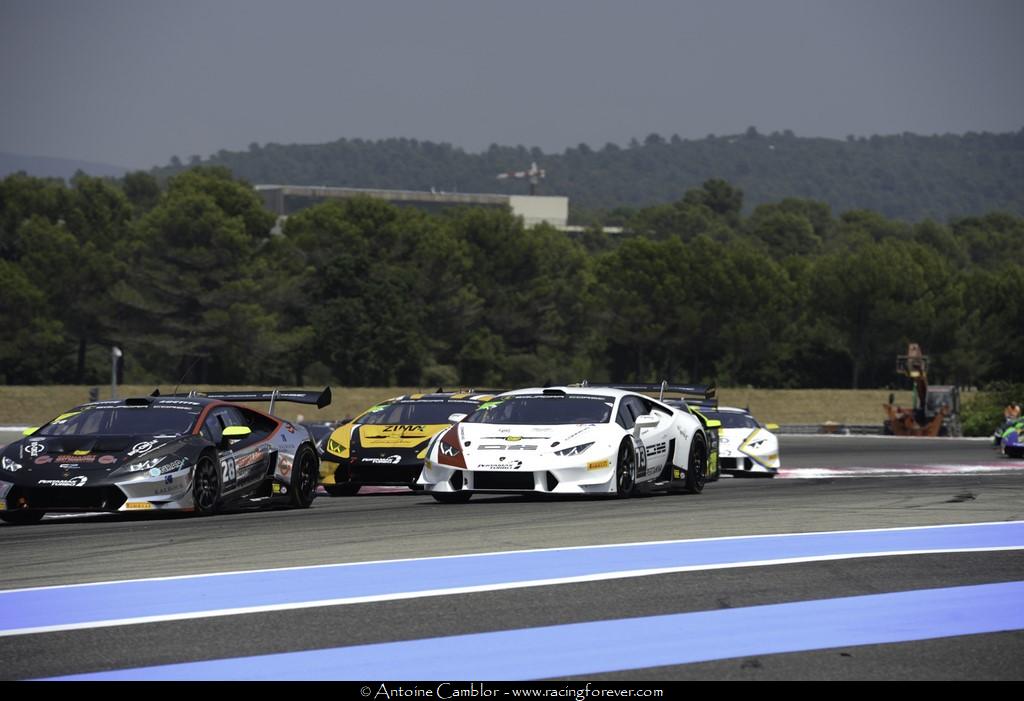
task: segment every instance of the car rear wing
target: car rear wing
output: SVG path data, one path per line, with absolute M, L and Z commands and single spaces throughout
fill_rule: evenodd
M 712 383 L 708 385 L 679 385 L 669 384 L 666 380 L 659 384 L 593 384 L 583 381 L 578 386 L 585 387 L 603 387 L 638 392 L 658 392 L 658 399 L 663 402 L 666 392 L 691 397 L 700 398 L 704 400 L 713 400 L 716 396 L 717 387 Z
M 329 405 L 333 399 L 330 386 L 319 392 L 311 392 L 300 390 L 243 390 L 181 393 L 161 395 L 158 388 L 149 396 L 184 397 L 190 397 L 201 396 L 213 399 L 236 402 L 261 402 L 265 401 L 270 403 L 269 412 L 273 412 L 274 402 L 279 401 L 315 405 L 321 409 Z

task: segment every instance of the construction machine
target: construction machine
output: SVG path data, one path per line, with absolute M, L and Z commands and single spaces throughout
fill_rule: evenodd
M 884 432 L 888 435 L 921 436 L 951 436 L 958 437 L 962 435 L 959 388 L 954 385 L 939 385 L 929 386 L 927 377 L 929 358 L 923 354 L 918 344 L 910 343 L 906 354 L 897 356 L 896 372 L 910 378 L 914 383 L 913 408 L 895 406 L 893 393 L 889 397 L 889 403 L 883 405 L 887 417 L 884 423 Z

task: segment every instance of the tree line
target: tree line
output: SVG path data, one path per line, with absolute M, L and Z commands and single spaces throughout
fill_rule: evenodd
M 703 381 L 764 387 L 900 387 L 893 358 L 915 340 L 931 355 L 933 380 L 979 385 L 1000 381 L 1024 382 L 1024 267 L 1020 262 L 1024 217 L 1001 213 L 911 224 L 867 210 L 834 213 L 824 202 L 789 197 L 745 211 L 743 191 L 722 180 L 709 180 L 669 203 L 638 209 L 622 220 L 626 233 L 609 235 L 596 226 L 572 236 L 545 225 L 528 229 L 506 210 L 469 208 L 430 213 L 368 199 L 325 202 L 290 216 L 279 235 L 251 186 L 221 167 L 195 167 L 161 181 L 148 172 L 131 173 L 119 180 L 77 176 L 69 183 L 14 174 L 0 181 L 0 380 L 6 384 L 100 384 L 109 378 L 111 344 L 126 352 L 125 382 L 302 385 L 510 387 L 546 381 Z
M 380 140 L 344 139 L 322 144 L 251 144 L 246 152 L 221 150 L 205 159 L 192 155 L 187 166 L 177 158 L 154 173 L 164 178 L 196 164 L 223 165 L 252 183 L 314 185 L 525 194 L 528 186 L 521 180 L 496 181 L 498 173 L 524 170 L 534 161 L 547 172 L 538 193 L 569 196 L 573 222 L 617 225 L 640 209 L 673 200 L 711 178 L 724 179 L 745 192 L 746 215 L 759 205 L 795 197 L 825 202 L 837 213 L 859 208 L 875 211 L 886 217 L 912 221 L 978 215 L 998 210 L 1024 215 L 1024 129 L 1008 134 L 975 133 L 922 136 L 910 134 L 833 139 L 797 137 L 790 131 L 761 134 L 753 126 L 744 133 L 689 140 L 652 134 L 623 146 L 610 143 L 596 149 L 582 143 L 561 153 L 546 153 L 537 148 L 492 145 L 481 153 L 470 153 L 450 144 L 399 138 Z

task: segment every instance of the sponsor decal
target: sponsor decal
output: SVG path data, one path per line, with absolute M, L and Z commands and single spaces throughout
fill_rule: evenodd
M 595 461 L 587 463 L 587 470 L 593 470 L 605 468 L 610 465 L 609 461 L 606 458 L 605 460 Z
M 97 462 L 101 464 L 107 464 L 105 465 L 113 464 L 117 462 L 117 457 L 112 455 L 103 455 L 97 458 Z
M 149 510 L 155 508 L 152 504 L 148 502 L 128 502 L 124 505 L 126 510 Z
M 280 455 L 280 453 L 277 468 L 278 474 L 287 479 L 291 473 L 293 465 L 293 458 L 288 456 Z
M 531 450 L 536 450 L 540 447 L 536 445 L 521 445 L 489 444 L 479 445 L 478 450 L 504 450 L 513 451 L 524 450 L 522 451 Z
M 90 455 L 87 451 L 83 453 L 77 452 L 71 455 L 60 455 L 56 456 L 55 461 L 60 464 L 65 463 L 88 463 L 97 462 L 98 456 L 94 455 Z
M 667 444 L 664 442 L 647 447 L 647 456 L 652 457 L 666 452 L 667 448 Z
M 133 464 L 128 467 L 128 472 L 136 472 L 149 470 L 156 467 L 166 456 L 154 458 Z
M 33 457 L 37 457 L 46 450 L 45 444 L 38 442 L 30 443 L 24 447 L 24 452 Z
M 6 457 L 2 457 L 2 466 L 3 470 L 11 472 L 16 472 L 22 468 L 22 465 Z
M 155 467 L 150 469 L 150 474 L 156 476 L 176 471 L 188 465 L 188 458 L 178 458 L 180 459 L 165 463 L 156 468 Z M 165 481 L 173 478 L 168 476 Z M 158 472 L 154 475 L 154 470 Z
M 180 405 L 192 407 L 201 405 L 197 402 L 188 400 L 164 399 L 158 400 L 158 404 L 163 405 Z
M 157 477 L 161 475 L 161 472 L 159 468 L 154 467 L 149 470 L 149 472 L 150 476 Z
M 275 482 L 272 486 L 272 492 L 276 494 L 280 493 L 281 491 L 281 485 Z
M 421 433 L 425 431 L 424 425 L 389 425 L 384 427 L 383 432 L 417 432 Z
M 51 463 L 53 460 L 52 456 L 45 455 L 37 458 L 34 461 L 35 464 L 41 464 L 39 465 Z
M 261 449 L 235 459 L 236 469 L 241 470 L 247 469 L 256 464 L 266 456 L 266 449 Z
M 58 480 L 39 480 L 37 484 L 42 485 L 60 487 L 80 487 L 85 485 L 88 478 L 84 476 L 76 476 L 71 478 Z
M 62 469 L 67 470 L 78 469 L 82 466 L 76 463 L 70 463 L 68 464 L 63 464 L 61 465 Z
M 295 427 L 290 423 L 286 423 L 285 425 L 285 429 L 290 433 L 295 433 Z
M 522 461 L 516 460 L 510 462 L 490 464 L 482 464 L 476 467 L 481 470 L 495 471 L 500 470 L 517 470 L 522 466 Z
M 129 451 L 127 453 L 128 456 L 142 456 L 159 446 L 157 440 L 151 440 L 138 443 Z
M 397 464 L 401 462 L 401 456 L 396 454 L 391 456 L 381 457 L 362 458 L 362 462 L 378 464 Z

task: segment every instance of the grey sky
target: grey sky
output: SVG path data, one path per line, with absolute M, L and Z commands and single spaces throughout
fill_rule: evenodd
M 319 143 L 342 138 L 405 137 L 449 142 L 476 152 L 492 144 L 537 146 L 555 153 L 582 142 L 597 147 L 657 133 L 691 138 L 739 132 L 754 124 L 763 133 L 791 128 L 799 137 L 1016 130 L 1024 126 L 1024 0 L 519 0 L 510 3 L 481 0 L 0 0 L 0 151 L 96 161 L 143 168 L 165 164 L 170 157 L 244 149 L 250 142 Z

